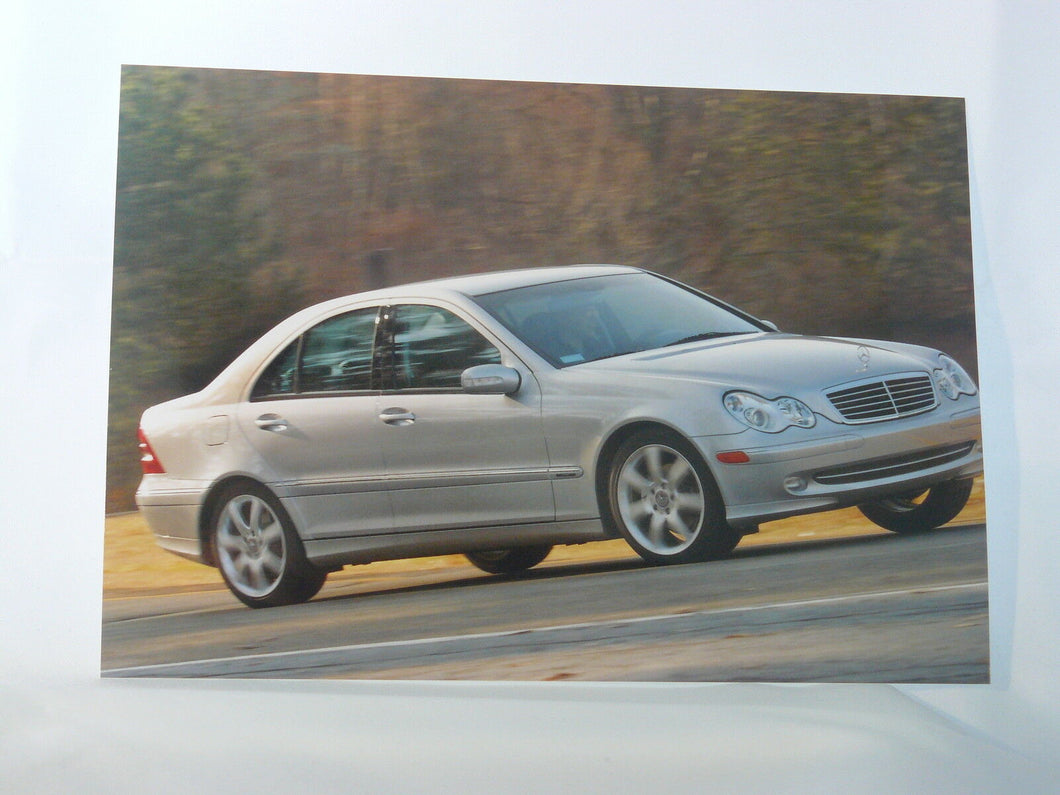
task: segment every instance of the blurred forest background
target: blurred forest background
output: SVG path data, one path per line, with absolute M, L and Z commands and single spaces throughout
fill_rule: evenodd
M 289 313 L 319 300 L 382 285 L 453 274 L 554 264 L 614 263 L 640 266 L 677 277 L 793 332 L 900 339 L 940 347 L 976 370 L 965 108 L 961 99 L 505 82 L 126 66 L 122 74 L 116 204 L 107 511 L 130 510 L 139 472 L 135 431 L 145 406 L 201 388 L 251 341 Z

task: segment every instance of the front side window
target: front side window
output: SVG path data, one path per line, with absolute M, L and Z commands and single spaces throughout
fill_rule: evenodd
M 311 394 L 370 390 L 372 386 L 373 353 L 378 313 L 378 307 L 353 311 L 330 318 L 315 326 L 285 348 L 270 364 L 259 378 L 252 391 L 251 398 L 282 397 L 298 394 Z
M 402 305 L 394 307 L 392 312 L 394 385 L 396 389 L 460 389 L 460 374 L 467 368 L 482 364 L 501 363 L 501 352 L 465 321 L 446 309 L 424 305 Z

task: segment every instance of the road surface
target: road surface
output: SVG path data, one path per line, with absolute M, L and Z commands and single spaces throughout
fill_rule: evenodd
M 648 567 L 633 556 L 590 562 L 548 562 L 517 578 L 494 577 L 467 566 L 357 576 L 371 569 L 353 567 L 332 578 L 318 597 L 305 605 L 251 611 L 221 589 L 104 600 L 103 665 L 104 676 L 514 680 L 858 682 L 989 682 L 985 525 L 967 525 L 910 537 L 883 535 L 738 548 L 730 559 L 682 566 Z

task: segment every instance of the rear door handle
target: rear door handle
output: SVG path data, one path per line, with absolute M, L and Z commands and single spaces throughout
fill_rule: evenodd
M 415 414 L 403 408 L 394 407 L 383 410 L 379 415 L 379 419 L 383 422 L 389 425 L 402 426 L 414 424 L 416 418 Z
M 287 421 L 279 415 L 270 413 L 262 415 L 255 419 L 255 423 L 260 429 L 269 431 L 280 432 L 286 431 L 289 427 Z

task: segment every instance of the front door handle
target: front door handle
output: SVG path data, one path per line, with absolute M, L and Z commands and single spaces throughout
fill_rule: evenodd
M 394 407 L 383 410 L 379 415 L 379 419 L 388 425 L 401 426 L 409 425 L 413 424 L 416 418 L 415 414 L 403 408 Z
M 280 432 L 286 431 L 289 426 L 287 421 L 279 415 L 270 413 L 264 414 L 255 419 L 255 423 L 260 429 L 269 431 Z

